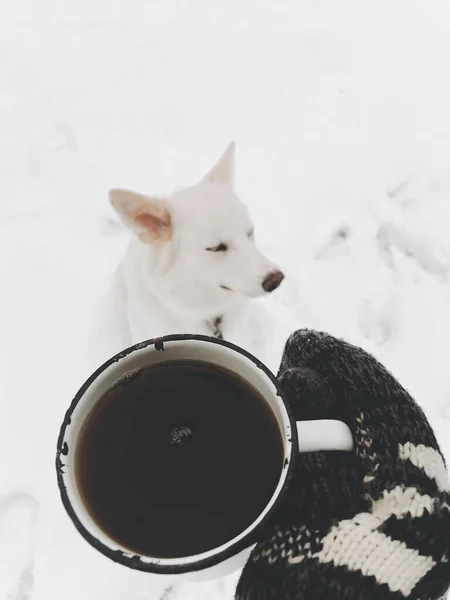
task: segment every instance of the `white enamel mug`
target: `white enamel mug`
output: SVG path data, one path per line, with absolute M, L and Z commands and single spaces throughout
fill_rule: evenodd
M 96 549 L 114 561 L 137 570 L 197 580 L 208 580 L 226 575 L 244 566 L 250 548 L 256 541 L 259 533 L 287 490 L 298 452 L 329 450 L 352 451 L 353 439 L 347 424 L 336 420 L 323 420 L 295 422 L 288 406 L 281 396 L 276 378 L 259 360 L 242 349 L 226 341 L 199 335 L 171 335 L 141 343 L 127 349 L 110 359 L 91 375 L 77 393 L 66 414 L 58 437 L 56 464 L 58 483 L 63 503 L 68 514 L 80 534 Z M 178 558 L 161 558 L 154 556 L 137 555 L 110 538 L 91 517 L 82 500 L 75 476 L 75 465 L 77 454 L 77 444 L 82 427 L 105 392 L 131 371 L 173 360 L 197 360 L 224 368 L 242 378 L 259 391 L 274 415 L 278 424 L 283 442 L 284 458 L 275 492 L 257 519 L 238 535 L 221 546 L 197 555 Z

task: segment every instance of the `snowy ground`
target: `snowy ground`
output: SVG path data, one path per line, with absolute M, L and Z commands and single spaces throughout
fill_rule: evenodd
M 448 367 L 448 340 L 450 333 L 450 10 L 447 0 L 305 1 L 199 0 L 17 0 L 0 6 L 0 461 L 0 600 L 153 600 L 161 596 L 167 581 L 117 566 L 95 552 L 76 533 L 59 503 L 53 466 L 56 436 L 63 413 L 77 388 L 98 363 L 121 345 L 114 328 L 101 323 L 111 299 L 109 280 L 127 240 L 106 204 L 107 189 L 119 185 L 159 194 L 199 179 L 233 137 L 237 142 L 237 188 L 254 213 L 260 245 L 288 273 L 287 281 L 268 303 L 277 320 L 278 338 L 300 325 L 324 329 L 364 346 L 382 360 L 423 405 L 446 453 L 450 458 L 450 371 Z M 184 587 L 181 597 L 186 600 L 231 600 L 236 576 L 225 581 Z

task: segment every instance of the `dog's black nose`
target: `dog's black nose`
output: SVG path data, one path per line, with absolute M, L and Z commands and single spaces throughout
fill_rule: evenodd
M 267 292 L 271 292 L 278 288 L 284 278 L 284 274 L 280 271 L 275 271 L 266 276 L 266 277 L 263 281 L 262 285 L 263 289 Z

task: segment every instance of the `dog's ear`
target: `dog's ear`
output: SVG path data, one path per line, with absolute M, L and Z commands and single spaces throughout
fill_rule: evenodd
M 142 242 L 166 241 L 170 240 L 172 233 L 172 221 L 169 209 L 168 204 L 165 200 L 153 198 L 124 189 L 112 189 L 109 193 L 109 198 L 112 205 L 124 223 L 134 231 Z
M 234 172 L 235 141 L 232 141 L 212 169 L 207 174 L 202 181 L 208 181 L 225 183 L 233 186 Z

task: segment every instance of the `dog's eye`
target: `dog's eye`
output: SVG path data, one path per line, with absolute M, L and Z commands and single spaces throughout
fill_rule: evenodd
M 206 250 L 213 252 L 226 252 L 228 249 L 228 245 L 225 243 L 220 243 L 219 245 L 212 247 L 206 248 Z
M 254 236 L 254 229 L 250 229 L 252 230 L 249 230 L 247 234 L 249 238 L 253 238 Z

